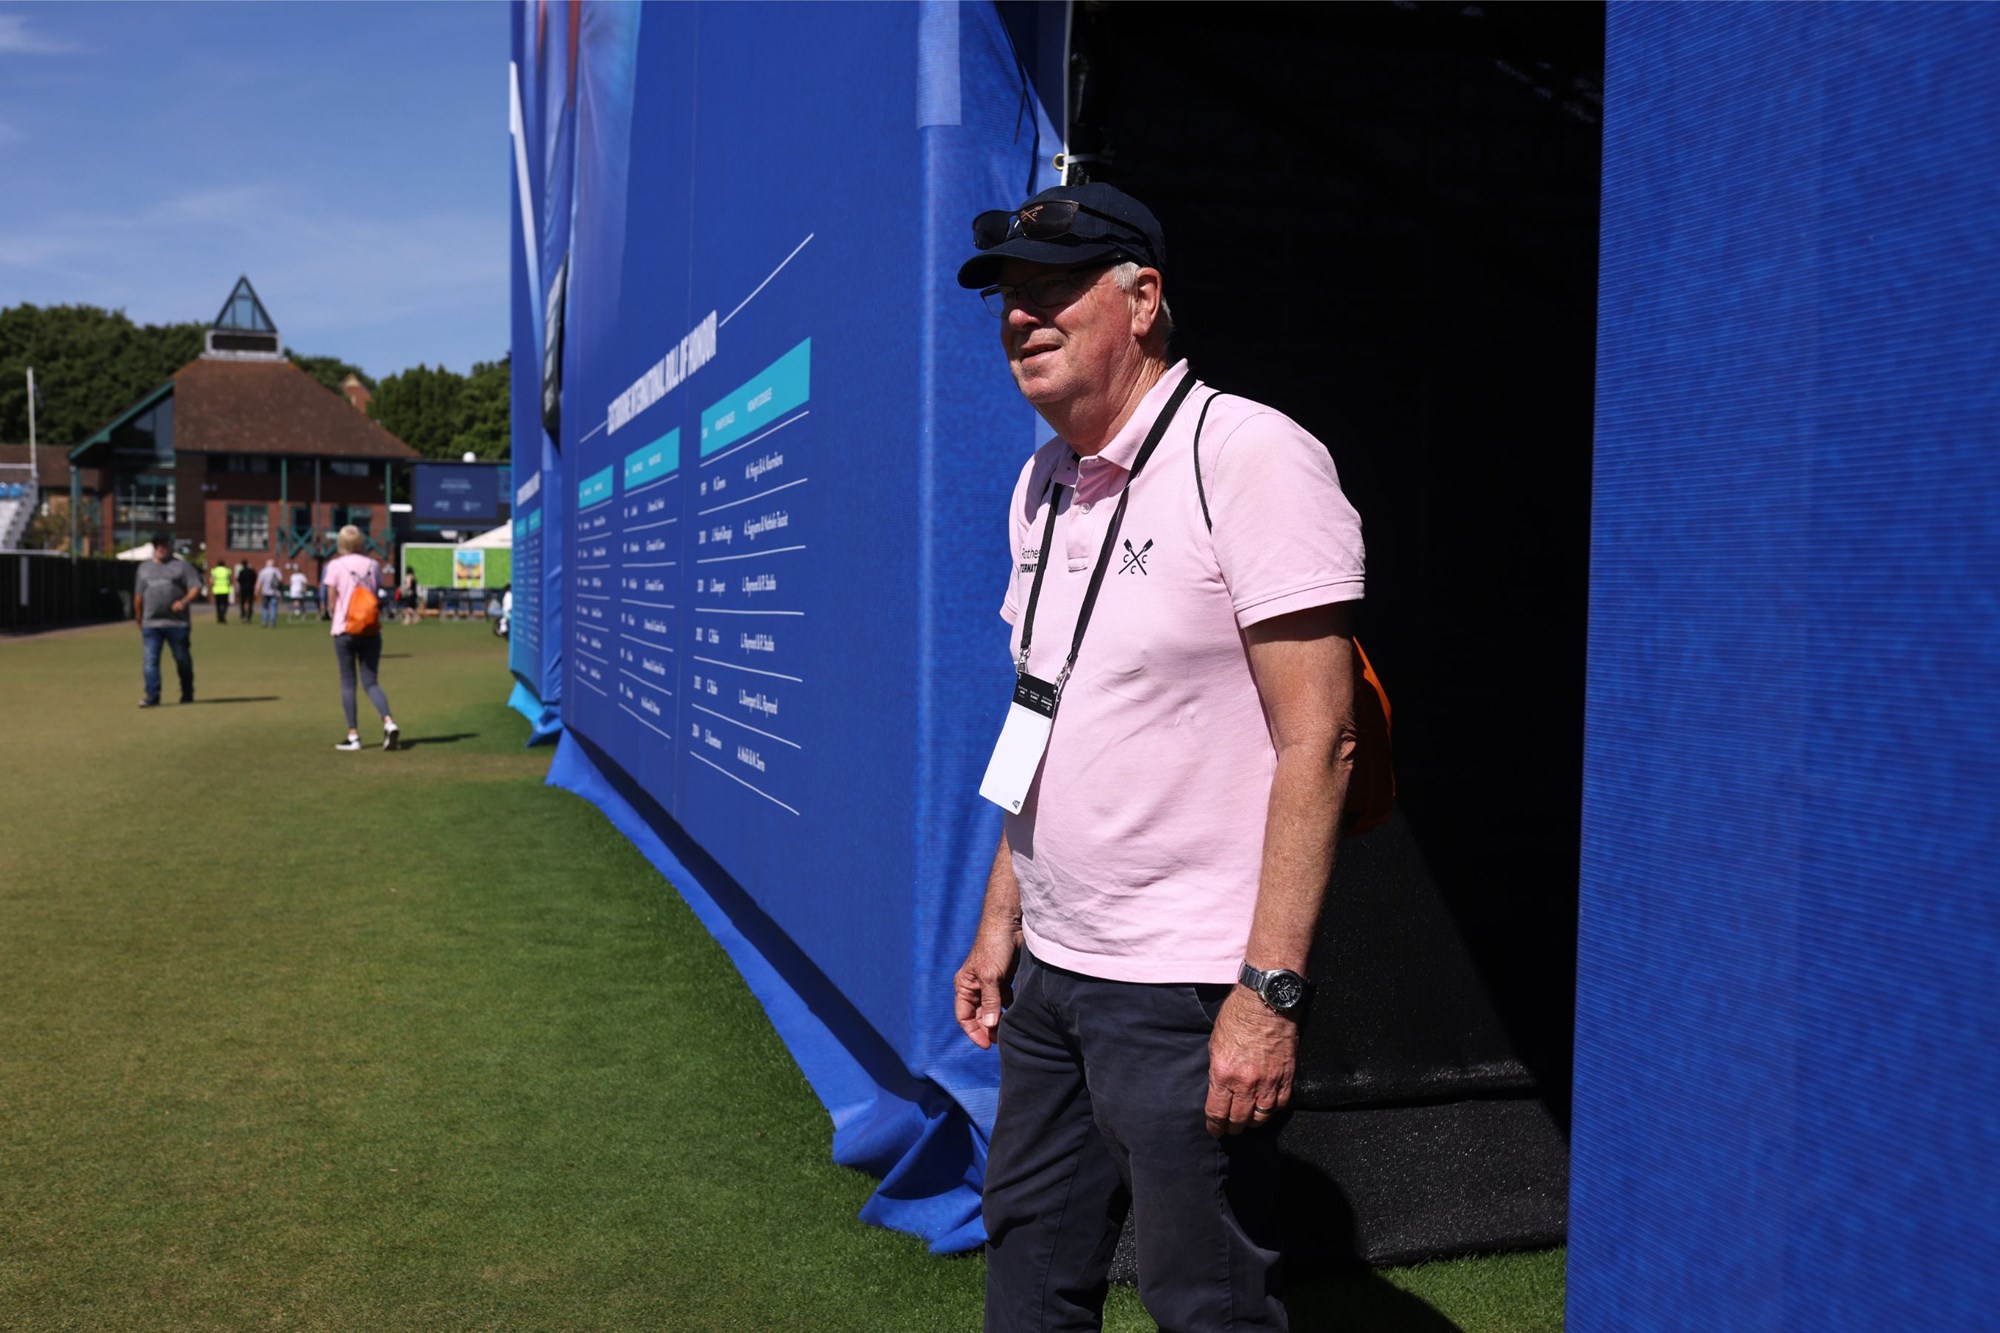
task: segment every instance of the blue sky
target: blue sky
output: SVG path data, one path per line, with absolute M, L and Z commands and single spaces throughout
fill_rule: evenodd
M 502 3 L 11 3 L 0 0 L 0 305 L 84 303 L 123 309 L 139 323 L 212 319 L 241 273 L 248 275 L 288 344 L 302 353 L 342 356 L 379 378 L 420 362 L 464 371 L 507 350 L 510 175 L 507 129 L 508 7 Z

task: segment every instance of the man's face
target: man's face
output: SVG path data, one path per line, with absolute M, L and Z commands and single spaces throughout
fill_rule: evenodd
M 161 563 L 167 563 L 172 557 L 172 551 L 168 545 L 155 543 L 152 550 L 152 556 L 155 561 Z
M 1121 365 L 1136 356 L 1130 299 L 1112 279 L 1108 263 L 1070 269 L 1010 259 L 998 275 L 1002 288 L 1022 288 L 1036 283 L 1046 298 L 1054 286 L 1056 298 L 1040 305 L 1021 297 L 1011 300 L 1001 322 L 1003 342 L 1013 376 L 1024 397 L 1038 406 L 1064 403 L 1107 390 L 1116 382 Z M 1037 283 L 1057 274 L 1069 280 Z

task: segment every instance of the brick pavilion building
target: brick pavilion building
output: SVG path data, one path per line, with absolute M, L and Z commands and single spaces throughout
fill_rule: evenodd
M 390 479 L 418 459 L 416 451 L 363 414 L 366 390 L 357 382 L 344 393 L 331 391 L 284 357 L 278 332 L 247 279 L 241 278 L 206 336 L 204 353 L 69 453 L 72 503 L 89 547 L 102 551 L 130 548 L 160 529 L 172 531 L 184 549 L 201 548 L 205 565 L 221 559 L 261 566 L 267 557 L 302 569 L 315 586 L 341 526 L 352 524 L 368 535 L 368 550 L 391 557 Z

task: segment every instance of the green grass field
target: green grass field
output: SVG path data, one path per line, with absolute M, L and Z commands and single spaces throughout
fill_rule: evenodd
M 504 646 L 476 621 L 388 628 L 382 679 L 410 749 L 343 754 L 334 655 L 320 622 L 216 626 L 196 620 L 197 704 L 139 711 L 138 633 L 126 625 L 0 642 L 9 777 L 0 818 L 0 1329 L 977 1329 L 983 1266 L 854 1220 L 874 1182 L 830 1163 L 828 1120 L 728 961 L 661 877 L 585 802 L 541 785 L 550 752 L 521 750 L 527 725 L 505 708 Z M 1522 1331 L 1560 1328 L 1564 1261 L 1558 1252 L 1463 1261 L 1305 1285 L 1294 1306 L 1300 1329 Z M 1131 1291 L 1114 1290 L 1107 1328 L 1151 1328 Z M 363 739 L 380 739 L 364 702 Z

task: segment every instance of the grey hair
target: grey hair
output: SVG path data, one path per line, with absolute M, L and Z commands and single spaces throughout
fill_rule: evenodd
M 1134 289 L 1141 267 L 1138 263 L 1128 260 L 1113 265 L 1110 271 L 1112 277 L 1119 290 L 1128 294 Z M 1160 306 L 1160 319 L 1155 330 L 1159 335 L 1163 347 L 1174 333 L 1174 321 L 1163 291 Z

